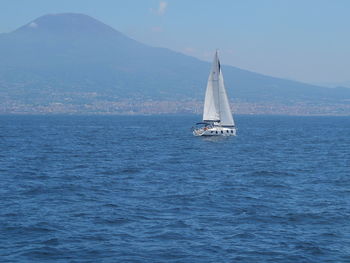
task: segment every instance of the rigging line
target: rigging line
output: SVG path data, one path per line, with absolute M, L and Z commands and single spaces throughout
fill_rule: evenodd
M 216 54 L 216 57 L 217 61 L 216 65 L 217 69 L 216 68 L 217 74 L 217 84 L 218 102 L 219 112 L 220 126 L 221 124 L 221 112 L 220 95 L 220 83 L 219 79 L 220 75 L 220 64 L 217 52 Z

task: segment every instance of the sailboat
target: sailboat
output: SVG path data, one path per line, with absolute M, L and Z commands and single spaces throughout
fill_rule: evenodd
M 236 130 L 227 95 L 224 84 L 223 76 L 218 55 L 218 51 L 216 51 L 213 62 L 211 71 L 209 75 L 205 97 L 204 107 L 203 114 L 203 121 L 196 124 L 201 126 L 193 129 L 193 135 L 198 136 L 236 136 Z

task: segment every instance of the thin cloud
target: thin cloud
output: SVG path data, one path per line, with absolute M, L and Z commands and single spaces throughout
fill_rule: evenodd
M 33 22 L 31 22 L 28 26 L 32 28 L 36 28 L 38 26 L 37 23 Z
M 150 9 L 152 13 L 154 13 L 158 15 L 164 15 L 166 11 L 168 4 L 168 3 L 164 1 L 160 1 L 159 4 L 158 8 L 156 9 L 152 8 Z
M 163 15 L 165 13 L 167 6 L 167 2 L 163 1 L 160 1 L 158 9 L 158 13 L 159 15 Z

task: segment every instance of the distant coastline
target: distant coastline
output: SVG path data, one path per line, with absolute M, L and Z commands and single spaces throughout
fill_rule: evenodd
M 35 114 L 59 114 L 80 115 L 84 114 L 93 115 L 151 115 L 174 114 L 202 114 L 203 102 L 198 100 L 179 101 L 161 100 L 124 100 L 115 101 L 99 100 L 93 101 L 86 103 L 72 103 L 59 101 L 48 102 L 44 103 L 34 102 L 27 103 L 23 101 L 8 100 L 10 101 L 3 100 L 0 104 L 0 114 L 26 114 L 30 115 Z M 350 116 L 350 103 L 337 104 L 331 103 L 313 103 L 299 102 L 284 104 L 280 103 L 262 102 L 250 102 L 234 101 L 231 106 L 232 110 L 234 114 L 249 115 L 280 115 L 303 116 Z

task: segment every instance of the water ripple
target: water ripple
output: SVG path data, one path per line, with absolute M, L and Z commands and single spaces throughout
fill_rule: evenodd
M 0 116 L 0 239 L 0 257 L 2 262 L 291 262 L 350 262 L 350 194 L 350 119 L 346 117 L 310 117 L 236 116 L 239 132 L 236 138 L 194 138 L 187 129 L 197 120 L 191 116 Z

